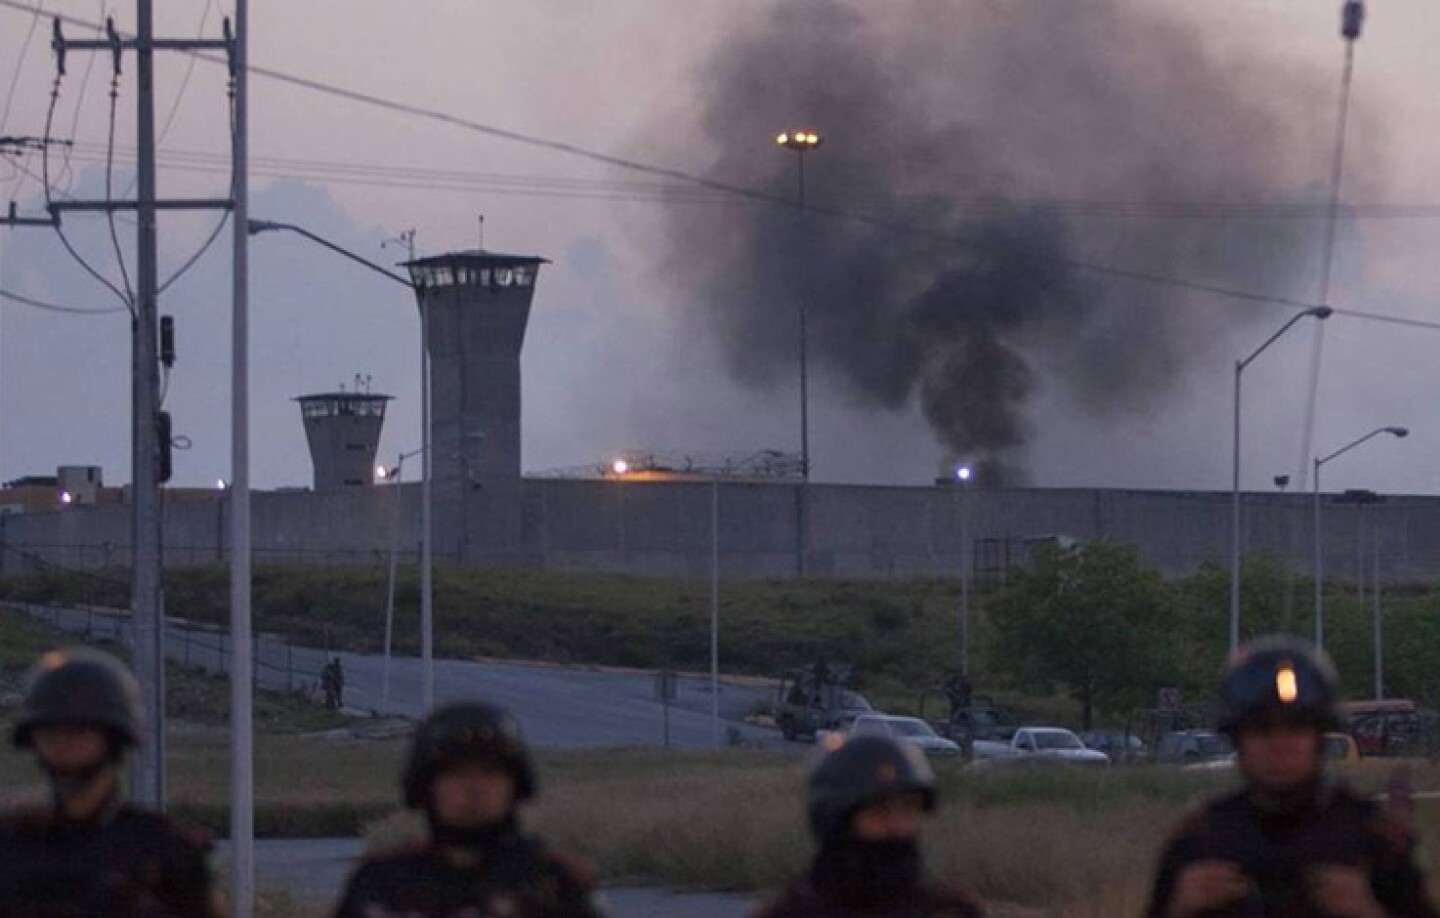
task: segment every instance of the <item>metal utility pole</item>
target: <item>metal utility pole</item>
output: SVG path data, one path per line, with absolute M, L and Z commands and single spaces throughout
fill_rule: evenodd
M 231 555 L 231 721 L 232 743 L 231 774 L 231 915 L 247 917 L 253 913 L 255 896 L 254 870 L 253 679 L 251 601 L 251 549 L 249 457 L 248 265 L 248 0 L 236 0 L 234 44 L 231 61 L 235 98 L 232 153 L 234 173 L 232 229 L 232 422 Z
M 160 570 L 161 539 L 159 493 L 160 449 L 159 420 L 157 213 L 161 208 L 178 210 L 231 209 L 233 200 L 161 201 L 157 198 L 154 88 L 154 52 L 158 46 L 168 50 L 235 50 L 231 40 L 156 40 L 153 25 L 153 0 L 137 0 L 137 36 L 123 40 L 110 22 L 107 39 L 66 40 L 57 18 L 53 45 L 63 69 L 63 55 L 70 50 L 107 51 L 115 56 L 117 68 L 122 51 L 135 52 L 137 81 L 137 197 L 134 201 L 50 202 L 49 209 L 56 223 L 63 212 L 135 210 L 137 218 L 137 283 L 132 328 L 132 618 L 134 638 L 133 661 L 148 719 L 148 736 L 138 749 L 132 774 L 132 795 L 140 802 L 163 810 L 165 795 L 164 625 Z M 248 647 L 248 638 L 234 643 Z

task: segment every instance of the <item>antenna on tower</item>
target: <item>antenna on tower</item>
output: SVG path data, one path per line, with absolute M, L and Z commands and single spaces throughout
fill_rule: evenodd
M 415 261 L 415 244 L 416 230 L 412 228 L 400 232 L 397 237 L 382 240 L 380 244 L 382 249 L 397 245 L 405 248 L 409 261 Z
M 484 252 L 484 223 L 485 219 L 483 214 L 478 215 L 479 235 L 479 249 Z

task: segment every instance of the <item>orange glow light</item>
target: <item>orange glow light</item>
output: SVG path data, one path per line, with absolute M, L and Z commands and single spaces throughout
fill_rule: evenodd
M 1296 674 L 1293 668 L 1288 664 L 1281 667 L 1276 674 L 1276 690 L 1281 703 L 1288 704 L 1294 703 L 1298 697 L 1298 687 Z

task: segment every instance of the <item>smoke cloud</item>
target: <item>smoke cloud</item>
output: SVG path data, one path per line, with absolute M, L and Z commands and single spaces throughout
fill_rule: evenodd
M 1184 6 L 1119 0 L 974 2 L 787 0 L 722 37 L 697 77 L 698 131 L 679 142 L 671 125 L 656 126 L 645 142 L 712 163 L 711 176 L 797 198 L 799 154 L 776 147 L 777 131 L 805 127 L 823 134 L 823 146 L 804 155 L 806 211 L 781 205 L 672 203 L 663 211 L 663 267 L 695 331 L 719 343 L 737 380 L 788 396 L 797 378 L 798 304 L 807 305 L 813 397 L 837 398 L 884 411 L 921 410 L 948 456 L 980 462 L 991 483 L 1021 481 L 1032 427 L 1026 409 L 1041 388 L 1058 388 L 1075 407 L 1099 418 L 1154 409 L 1172 394 L 1189 361 L 1249 319 L 1283 320 L 1283 313 L 1075 268 L 1073 262 L 1098 263 L 1260 292 L 1306 296 L 1321 228 L 1319 221 L 1242 218 L 1212 205 L 1200 216 L 1181 203 L 1289 203 L 1316 190 L 1336 90 L 1328 74 L 1297 73 L 1265 60 L 1220 59 L 1180 16 Z

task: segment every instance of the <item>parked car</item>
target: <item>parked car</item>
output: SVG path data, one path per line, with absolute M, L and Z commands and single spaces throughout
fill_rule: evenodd
M 1196 767 L 1225 767 L 1233 764 L 1235 749 L 1228 736 L 1208 730 L 1184 730 L 1163 734 L 1156 745 L 1155 758 L 1156 763 Z
M 1144 761 L 1148 758 L 1148 750 L 1139 736 L 1125 731 L 1088 731 L 1080 735 L 1081 740 L 1087 747 L 1104 753 L 1115 764 L 1131 764 Z
M 1347 733 L 1331 732 L 1324 734 L 1322 753 L 1327 762 L 1345 765 L 1353 765 L 1361 760 L 1361 753 L 1354 737 Z
M 1110 760 L 1104 753 L 1088 748 L 1071 730 L 1049 727 L 1023 727 L 1016 730 L 1009 742 L 977 740 L 972 744 L 972 755 L 977 765 L 992 766 L 1024 762 L 1035 763 L 1057 763 L 1108 767 Z
M 851 736 L 882 735 L 915 745 L 928 755 L 943 756 L 960 756 L 961 747 L 952 741 L 939 736 L 926 721 L 913 717 L 882 714 L 861 714 L 856 717 L 847 732 Z

